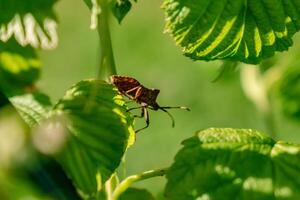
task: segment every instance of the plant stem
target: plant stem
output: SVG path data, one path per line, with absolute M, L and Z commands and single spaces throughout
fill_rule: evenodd
M 274 117 L 272 109 L 272 107 L 273 106 L 269 105 L 269 108 L 267 112 L 263 113 L 265 122 L 265 124 L 267 131 L 273 139 L 277 139 L 276 130 L 275 122 L 274 121 Z
M 119 180 L 116 173 L 115 172 L 105 184 L 105 188 L 106 198 L 108 200 L 112 200 L 113 198 L 112 196 L 113 192 L 118 184 L 119 184 Z
M 147 171 L 140 174 L 130 176 L 125 179 L 118 185 L 113 193 L 113 195 L 112 200 L 117 200 L 123 192 L 125 192 L 132 184 L 136 182 L 154 177 L 160 176 L 164 176 L 165 175 L 168 168 L 162 168 L 164 169 L 153 170 Z
M 99 65 L 98 78 L 101 79 L 107 79 L 109 76 L 117 73 L 113 54 L 111 39 L 109 25 L 109 21 L 108 23 L 109 17 L 109 4 L 107 0 L 98 0 L 101 10 L 100 14 L 98 16 L 98 24 L 97 28 L 100 41 L 100 61 Z

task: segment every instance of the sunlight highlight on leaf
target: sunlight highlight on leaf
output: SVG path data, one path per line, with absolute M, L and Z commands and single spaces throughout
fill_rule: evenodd
M 43 27 L 42 28 L 33 15 L 28 13 L 22 17 L 18 14 L 15 15 L 10 22 L 6 25 L 2 24 L 0 28 L 0 41 L 7 42 L 10 38 L 14 37 L 19 44 L 23 46 L 30 45 L 35 48 L 52 49 L 56 47 L 58 42 L 58 37 L 56 29 L 57 27 L 55 20 L 46 17 L 42 23 Z
M 91 22 L 90 27 L 93 31 L 94 30 L 97 28 L 98 22 L 98 16 L 101 12 L 101 8 L 98 2 L 98 0 L 91 0 L 92 5 L 91 12 Z
M 259 1 L 253 0 L 234 0 L 236 1 L 222 0 L 217 1 L 211 0 L 164 0 L 163 6 L 166 16 L 166 22 L 165 31 L 171 34 L 174 38 L 177 44 L 181 46 L 185 55 L 195 60 L 205 60 L 226 59 L 228 58 L 247 63 L 256 64 L 260 62 L 264 59 L 274 55 L 276 51 L 285 51 L 293 44 L 292 37 L 300 28 L 300 4 L 298 0 L 288 0 L 284 1 L 276 0 Z

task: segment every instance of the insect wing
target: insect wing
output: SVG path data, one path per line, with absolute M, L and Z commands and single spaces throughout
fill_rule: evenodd
M 120 93 L 125 94 L 125 93 L 130 96 L 134 97 L 136 92 L 136 89 L 134 89 L 141 85 L 140 84 L 136 79 L 126 76 L 111 76 L 111 80 L 112 84 L 114 84 L 118 89 Z

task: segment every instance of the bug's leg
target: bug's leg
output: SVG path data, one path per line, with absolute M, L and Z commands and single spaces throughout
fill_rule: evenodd
M 145 103 L 141 103 L 140 106 L 131 108 L 126 111 L 129 112 L 129 111 L 142 108 L 142 109 L 147 108 L 151 108 Z M 144 111 L 145 113 L 145 110 Z
M 183 106 L 163 106 L 165 107 L 161 107 L 159 108 L 166 109 L 183 109 L 189 111 L 191 110 L 187 107 Z
M 144 111 L 144 115 L 146 122 L 146 126 L 142 128 L 135 131 L 136 133 L 140 132 L 140 131 L 145 129 L 149 127 L 150 122 L 149 118 L 149 114 L 147 108 L 148 107 L 144 107 L 142 108 Z
M 141 114 L 139 115 L 133 115 L 134 118 L 143 118 L 145 116 L 145 112 L 143 108 L 141 110 Z
M 161 110 L 168 114 L 171 119 L 172 123 L 172 127 L 176 126 L 175 125 L 175 121 L 173 117 L 168 111 L 163 108 L 165 107 L 161 107 L 158 109 L 162 109 Z
M 141 86 L 137 86 L 133 88 L 126 91 L 125 93 L 126 95 L 131 92 L 139 89 Z
M 126 112 L 128 112 L 132 110 L 143 108 L 143 106 L 138 106 L 140 107 L 135 107 L 127 109 Z
M 139 87 L 136 92 L 135 95 L 135 99 L 137 99 L 141 94 L 141 92 L 142 88 L 140 87 Z

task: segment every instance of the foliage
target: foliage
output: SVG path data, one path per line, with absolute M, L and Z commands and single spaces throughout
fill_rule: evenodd
M 127 14 L 130 10 L 132 6 L 132 2 L 131 4 L 130 0 L 115 0 L 115 3 L 113 0 L 112 5 L 112 11 L 114 15 L 118 21 L 120 23 L 121 23 L 123 19 Z
M 147 190 L 143 189 L 134 188 L 130 188 L 124 192 L 120 197 L 119 199 L 122 200 L 154 200 L 154 198 L 151 193 L 150 194 Z
M 28 0 L 24 1 L 12 0 L 8 1 L 4 0 L 0 0 L 0 7 L 2 11 L 0 18 L 0 41 L 6 42 L 7 41 L 14 37 L 18 42 L 22 46 L 30 45 L 36 48 L 40 47 L 44 49 L 49 49 L 54 48 L 57 44 L 56 22 L 56 18 L 52 8 L 57 1 L 58 0 Z
M 25 85 L 30 84 L 37 80 L 39 76 L 41 64 L 33 48 L 28 46 L 24 48 L 17 44 L 17 42 L 12 38 L 7 44 L 1 43 L 0 50 L 0 68 L 1 72 L 7 80 L 7 82 L 11 82 L 18 85 Z
M 296 144 L 292 144 L 284 142 L 276 142 L 269 137 L 256 131 L 244 129 L 222 129 L 213 128 L 198 132 L 195 136 L 188 139 L 183 142 L 184 147 L 179 152 L 176 156 L 175 160 L 167 174 L 168 182 L 166 188 L 166 194 L 169 199 L 179 200 L 192 199 L 291 199 L 300 199 L 300 193 L 299 189 L 300 183 L 297 179 L 300 175 L 298 170 L 300 166 L 300 146 Z
M 132 187 L 135 182 L 166 174 L 167 182 L 165 193 L 166 198 L 171 199 L 300 199 L 299 165 L 300 161 L 300 145 L 275 140 L 259 132 L 249 129 L 213 128 L 198 132 L 183 142 L 183 147 L 177 154 L 171 167 L 143 172 L 139 174 L 129 176 L 119 182 L 118 175 L 118 168 L 128 149 L 135 141 L 135 133 L 133 127 L 133 116 L 129 113 L 124 99 L 110 83 L 99 78 L 108 80 L 109 76 L 116 73 L 107 15 L 112 13 L 120 24 L 130 10 L 134 0 L 84 0 L 91 11 L 91 28 L 99 31 L 101 52 L 98 78 L 83 80 L 72 86 L 58 102 L 53 105 L 46 91 L 42 91 L 36 86 L 42 67 L 35 49 L 50 49 L 55 47 L 58 41 L 56 30 L 57 20 L 53 7 L 58 0 L 29 0 L 25 1 L 13 0 L 0 0 L 0 7 L 3 11 L 0 15 L 0 90 L 4 100 L 0 99 L 1 104 L 7 103 L 7 98 L 30 128 L 30 148 L 35 154 L 42 153 L 48 158 L 55 159 L 63 167 L 63 175 L 67 175 L 82 199 L 107 199 L 112 200 L 141 199 L 150 200 L 155 198 L 145 189 L 139 189 Z M 164 0 L 163 6 L 166 16 L 166 31 L 172 35 L 178 45 L 182 46 L 185 55 L 195 60 L 209 60 L 223 59 L 223 64 L 218 79 L 224 74 L 236 70 L 239 62 L 261 64 L 264 73 L 273 68 L 277 61 L 264 59 L 274 56 L 275 52 L 287 50 L 293 43 L 292 37 L 300 28 L 300 0 L 233 1 L 189 0 Z M 285 113 L 293 118 L 300 118 L 299 90 L 299 68 L 291 68 L 283 77 L 280 83 L 280 93 Z M 48 195 L 40 192 L 38 184 L 34 185 L 24 179 L 13 179 L 2 171 L 0 177 L 0 198 L 25 199 L 30 192 L 35 197 L 48 199 Z M 11 182 L 22 186 L 19 189 L 6 180 L 6 176 Z M 49 173 L 41 167 L 44 174 Z
M 231 1 L 223 0 L 219 1 L 207 0 L 201 0 L 196 2 L 192 0 L 165 0 L 163 6 L 165 10 L 167 22 L 166 27 L 166 32 L 170 32 L 177 44 L 183 47 L 183 51 L 185 55 L 196 60 L 211 60 L 229 58 L 243 62 L 257 64 L 263 59 L 273 56 L 276 51 L 283 51 L 288 49 L 292 44 L 292 37 L 300 28 L 300 23 L 299 18 L 300 12 L 299 8 L 300 4 L 299 0 L 283 1 L 276 0 L 260 1 L 247 1 L 241 0 Z
M 55 107 L 55 110 L 59 116 L 62 112 L 66 120 L 67 134 L 69 139 L 63 150 L 58 154 L 58 159 L 74 182 L 81 194 L 86 198 L 95 198 L 105 182 L 109 179 L 118 166 L 129 143 L 129 139 L 134 133 L 131 124 L 130 116 L 126 111 L 126 107 L 124 107 L 124 102 L 112 87 L 112 86 L 102 81 L 92 80 L 88 80 L 80 82 L 71 88 Z
M 1 173 L 0 176 L 0 195 L 1 199 L 14 200 L 20 200 L 25 198 L 32 199 L 46 200 L 50 200 L 47 196 L 42 194 L 41 192 L 37 190 L 31 182 L 25 179 L 20 177 L 16 177 L 12 178 L 5 175 Z
M 32 92 L 34 93 L 27 93 L 19 95 L 15 95 L 10 98 L 10 102 L 14 105 L 16 109 L 27 124 L 31 127 L 33 127 L 38 124 L 43 120 L 47 118 L 52 105 L 50 101 L 49 97 L 42 93 L 36 92 Z

